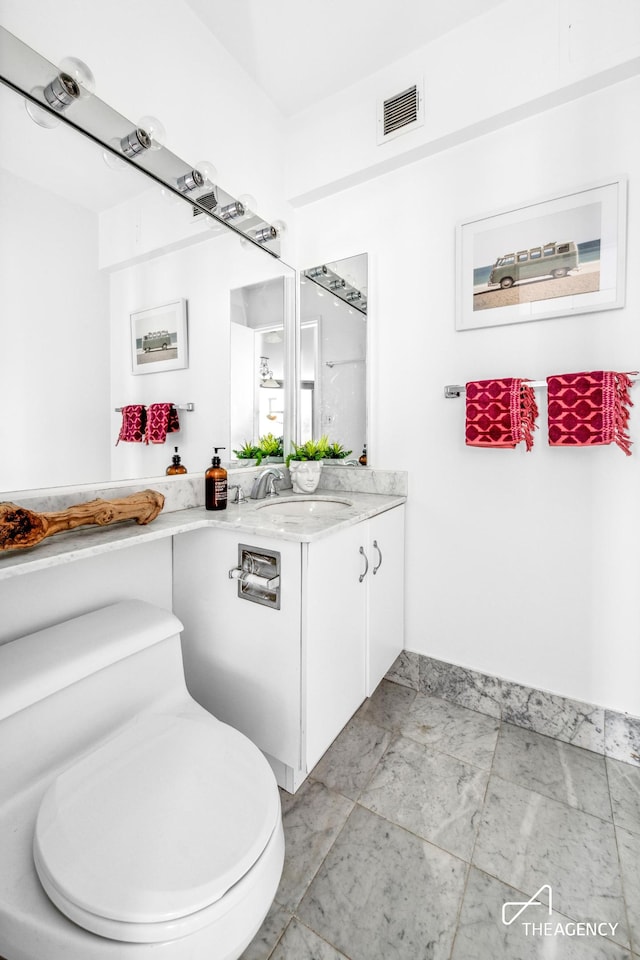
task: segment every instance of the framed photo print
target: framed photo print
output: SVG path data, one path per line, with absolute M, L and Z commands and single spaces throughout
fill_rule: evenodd
M 626 202 L 626 180 L 621 178 L 577 190 L 572 193 L 492 214 L 458 225 L 456 240 L 456 329 L 460 331 L 573 315 L 622 307 L 624 302 Z
M 181 299 L 170 303 L 136 312 L 131 314 L 131 336 L 132 370 L 134 375 L 176 370 L 188 367 L 187 318 L 187 300 Z

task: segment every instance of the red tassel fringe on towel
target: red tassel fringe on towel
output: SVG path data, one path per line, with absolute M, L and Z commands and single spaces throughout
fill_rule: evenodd
M 604 445 L 614 442 L 630 457 L 631 443 L 628 433 L 629 407 L 633 405 L 630 395 L 631 382 L 630 377 L 638 372 L 626 373 L 606 371 L 593 371 L 547 377 L 549 444 L 553 446 L 581 446 Z
M 524 440 L 528 452 L 533 447 L 533 432 L 538 414 L 538 409 L 533 388 L 529 387 L 526 380 L 515 378 L 507 378 L 499 380 L 485 380 L 466 383 L 466 419 L 465 430 L 466 444 L 470 446 L 502 448 L 514 448 L 519 443 Z

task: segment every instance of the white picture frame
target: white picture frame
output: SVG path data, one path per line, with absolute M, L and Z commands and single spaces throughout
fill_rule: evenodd
M 165 304 L 134 312 L 130 315 L 132 374 L 139 375 L 188 368 L 187 311 L 187 302 L 184 298 Z
M 626 178 L 619 177 L 578 189 L 571 193 L 526 204 L 463 222 L 456 228 L 456 329 L 460 331 L 562 317 L 624 307 L 625 286 Z

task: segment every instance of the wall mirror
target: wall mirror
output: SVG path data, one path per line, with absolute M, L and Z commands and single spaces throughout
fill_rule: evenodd
M 277 459 L 284 456 L 285 413 L 291 406 L 286 402 L 288 370 L 293 368 L 287 363 L 287 346 L 283 318 L 286 287 L 280 277 L 232 290 L 231 297 L 231 366 L 234 375 L 231 384 L 231 453 L 235 455 L 252 452 L 248 448 L 259 445 L 261 438 L 269 437 L 269 441 L 262 452 Z M 278 449 L 272 449 L 273 440 L 278 441 Z M 250 457 L 242 460 L 245 464 Z
M 357 459 L 367 443 L 367 334 L 368 255 L 364 253 L 356 256 L 309 266 L 300 276 L 300 433 L 302 441 L 326 434 L 332 442 L 338 442 Z
M 156 170 L 146 170 L 111 155 L 90 129 L 88 136 L 63 120 L 52 130 L 35 125 L 25 109 L 24 87 L 0 82 L 0 288 L 3 292 L 0 394 L 4 413 L 0 430 L 0 498 L 13 491 L 163 476 L 176 445 L 189 473 L 202 473 L 210 462 L 213 446 L 224 447 L 223 460 L 231 459 L 233 410 L 253 407 L 256 398 L 231 389 L 241 379 L 231 365 L 235 290 L 253 291 L 246 298 L 256 304 L 261 289 L 269 291 L 269 324 L 280 332 L 280 347 L 265 353 L 284 381 L 285 366 L 293 355 L 296 271 L 241 233 L 204 213 L 174 189 L 164 189 Z M 162 444 L 116 443 L 122 421 L 121 406 L 166 402 L 192 408 L 179 411 L 180 429 Z M 164 330 L 177 304 L 187 318 L 182 342 L 184 365 L 163 364 L 160 339 L 149 355 L 151 372 L 136 368 L 135 356 L 141 345 L 141 332 L 132 327 L 132 315 L 149 314 L 149 334 Z M 277 403 L 266 404 L 265 419 L 277 410 L 279 435 L 291 436 L 292 405 L 285 402 L 286 389 L 280 389 Z M 8 34 L 18 53 L 16 71 L 52 66 Z M 2 32 L 3 75 L 15 50 Z M 110 109 L 93 97 L 98 112 Z M 168 358 L 175 344 L 164 346 Z

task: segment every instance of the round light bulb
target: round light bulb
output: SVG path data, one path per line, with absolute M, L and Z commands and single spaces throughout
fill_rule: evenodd
M 166 137 L 166 131 L 164 125 L 154 116 L 146 115 L 138 120 L 138 128 L 145 132 L 150 140 L 151 144 L 149 149 L 154 150 L 159 150 L 164 144 Z
M 108 150 L 103 150 L 103 158 L 104 162 L 109 169 L 119 172 L 126 168 L 126 163 L 120 157 Z M 111 147 L 120 154 L 121 148 L 120 139 L 116 138 L 111 138 L 108 142 Z
M 243 206 L 245 211 L 245 215 L 253 215 L 255 212 L 257 206 L 257 202 L 254 196 L 247 193 L 239 195 L 237 199 Z
M 66 57 L 59 65 L 59 72 L 45 87 L 41 86 L 36 87 L 31 91 L 34 96 L 45 101 L 54 112 L 61 113 L 79 99 L 86 99 L 95 91 L 95 79 L 87 64 L 75 57 Z M 25 106 L 29 115 L 39 126 L 49 129 L 54 128 L 58 123 L 57 118 L 36 104 L 26 100 Z
M 205 186 L 210 187 L 216 184 L 217 180 L 217 171 L 213 164 L 206 160 L 202 160 L 195 164 L 195 168 L 203 177 Z
M 30 100 L 25 100 L 25 108 L 29 116 L 36 124 L 45 129 L 52 129 L 58 126 L 60 122 L 59 118 L 42 107 Z M 31 93 L 39 99 L 44 99 L 44 88 L 41 86 L 32 88 Z
M 95 78 L 92 72 L 85 62 L 75 57 L 67 57 L 62 60 L 59 65 L 61 73 L 71 78 L 79 89 L 79 97 L 85 99 L 95 92 Z

